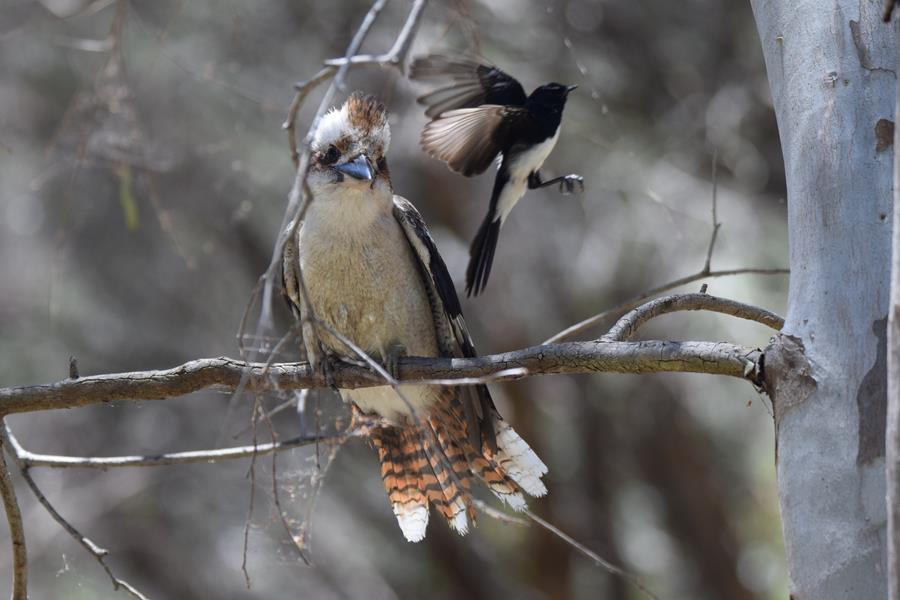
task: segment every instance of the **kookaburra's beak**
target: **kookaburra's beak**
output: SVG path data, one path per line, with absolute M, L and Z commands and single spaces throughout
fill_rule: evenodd
M 365 154 L 362 154 L 353 160 L 336 166 L 337 171 L 361 181 L 372 181 L 374 176 L 374 171 L 372 167 L 371 162 Z

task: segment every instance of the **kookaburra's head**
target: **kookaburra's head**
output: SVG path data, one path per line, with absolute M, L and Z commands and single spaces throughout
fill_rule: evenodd
M 384 105 L 373 97 L 355 91 L 340 108 L 334 108 L 322 117 L 312 143 L 312 153 L 308 181 L 314 196 L 349 193 L 374 192 L 390 196 L 392 189 L 385 156 L 390 142 L 390 130 Z

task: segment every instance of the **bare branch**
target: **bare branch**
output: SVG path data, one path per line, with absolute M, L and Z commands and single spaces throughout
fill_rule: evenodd
M 351 436 L 333 436 L 321 438 L 305 436 L 276 442 L 220 449 L 179 452 L 145 456 L 83 457 L 40 454 L 27 451 L 15 442 L 18 447 L 16 451 L 24 465 L 28 467 L 68 468 L 73 467 L 103 469 L 127 467 L 152 467 L 181 464 L 212 463 L 236 459 L 249 458 L 255 455 L 263 455 L 315 444 L 340 444 Z
M 567 328 L 547 339 L 542 343 L 547 344 L 569 341 L 579 334 L 617 318 L 639 305 L 647 299 L 682 286 L 704 279 L 747 274 L 770 275 L 789 274 L 789 270 L 784 268 L 744 268 L 706 272 L 702 270 L 690 275 L 672 281 L 636 295 L 611 308 L 590 317 Z
M 571 326 L 547 339 L 544 344 L 566 341 L 573 339 L 576 335 L 596 326 L 606 323 L 621 316 L 628 311 L 635 308 L 643 301 L 681 286 L 703 279 L 745 274 L 759 274 L 763 275 L 788 274 L 790 270 L 781 268 L 751 268 L 711 271 L 711 261 L 717 239 L 718 232 L 722 224 L 718 221 L 717 208 L 717 191 L 718 187 L 717 170 L 718 155 L 716 150 L 713 157 L 712 166 L 712 191 L 711 206 L 712 230 L 703 267 L 696 273 L 670 282 L 635 296 L 611 308 L 597 314 Z
M 331 59 L 324 61 L 325 65 L 334 67 L 348 65 L 376 64 L 386 66 L 396 66 L 401 68 L 411 45 L 425 6 L 428 3 L 424 0 L 415 0 L 405 23 L 393 46 L 387 53 L 378 55 L 358 55 L 337 59 Z
M 712 229 L 710 241 L 707 250 L 704 266 L 701 272 L 709 274 L 711 269 L 711 261 L 717 238 L 718 232 L 722 224 L 717 219 L 717 190 L 718 186 L 717 171 L 718 153 L 716 149 L 714 153 L 712 161 L 712 192 L 711 205 Z
M 407 357 L 400 359 L 400 382 L 441 379 L 459 380 L 490 375 L 513 368 L 525 369 L 528 375 L 615 372 L 623 373 L 690 372 L 726 375 L 755 381 L 759 351 L 728 343 L 655 341 L 621 342 L 589 341 L 537 346 L 507 353 L 471 358 L 433 358 Z M 193 360 L 171 369 L 162 370 L 87 376 L 48 384 L 0 389 L 0 414 L 41 411 L 136 399 L 159 400 L 180 396 L 208 388 L 234 391 L 241 383 L 242 377 L 246 377 L 246 390 L 253 391 L 325 387 L 326 383 L 321 375 L 312 371 L 307 363 L 275 363 L 266 368 L 265 363 L 251 363 L 223 357 Z M 368 368 L 353 364 L 336 364 L 333 378 L 338 387 L 348 389 L 385 385 L 385 379 Z M 518 372 L 499 379 L 519 379 L 524 376 Z
M 735 301 L 700 293 L 698 294 L 681 294 L 662 297 L 638 307 L 620 319 L 601 339 L 605 341 L 626 341 L 632 338 L 640 327 L 651 319 L 664 314 L 680 311 L 689 311 L 704 310 L 726 314 L 740 318 L 755 321 L 778 331 L 785 325 L 783 318 L 767 310 Z
M 22 477 L 39 502 L 53 519 L 80 545 L 92 556 L 97 560 L 110 579 L 115 590 L 122 590 L 138 600 L 149 600 L 133 586 L 115 575 L 106 562 L 109 551 L 101 547 L 81 533 L 72 525 L 56 510 L 43 493 L 30 474 L 28 466 L 19 454 L 21 447 L 13 437 L 8 427 L 4 421 L 3 429 L 0 433 L 0 441 L 12 455 Z M 13 599 L 17 598 L 14 592 Z M 21 598 L 27 598 L 24 594 Z
M 329 59 L 324 62 L 325 66 L 313 78 L 295 85 L 297 91 L 293 99 L 283 126 L 288 133 L 291 158 L 296 168 L 300 167 L 300 156 L 296 142 L 296 119 L 300 108 L 310 92 L 333 76 L 338 80 L 343 80 L 343 72 L 352 66 L 373 65 L 402 68 L 421 20 L 427 0 L 415 0 L 407 18 L 391 49 L 387 53 L 378 55 L 360 55 L 356 54 L 362 39 L 352 41 L 347 54 L 342 58 Z M 357 33 L 357 37 L 364 37 L 385 2 L 379 1 L 373 6 Z M 340 82 L 337 87 L 341 87 Z
M 28 600 L 27 585 L 27 572 L 28 568 L 26 542 L 22 518 L 12 481 L 5 458 L 4 450 L 11 451 L 0 437 L 0 497 L 3 503 L 9 527 L 12 550 L 12 600 Z
M 300 109 L 307 95 L 314 89 L 326 81 L 336 73 L 337 68 L 328 66 L 322 69 L 312 78 L 304 82 L 295 85 L 296 92 L 288 111 L 288 115 L 282 127 L 287 132 L 291 158 L 295 168 L 299 168 L 299 160 L 300 154 L 297 148 L 296 137 L 296 120 Z
M 111 581 L 115 590 L 122 589 L 137 600 L 148 600 L 146 596 L 129 583 L 117 577 L 112 571 L 106 562 L 109 551 L 99 546 L 89 538 L 83 535 L 58 512 L 44 495 L 32 477 L 27 467 L 20 466 L 20 473 L 38 501 L 58 524 L 80 545 L 95 558 L 107 574 Z

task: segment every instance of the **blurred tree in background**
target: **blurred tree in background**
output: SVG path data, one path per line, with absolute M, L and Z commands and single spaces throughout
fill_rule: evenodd
M 343 54 L 368 2 L 128 1 L 118 45 L 107 40 L 115 10 L 106 2 L 5 0 L 0 18 L 0 386 L 62 380 L 72 354 L 85 374 L 162 368 L 199 356 L 236 355 L 235 331 L 257 278 L 268 263 L 294 173 L 282 124 L 295 82 L 314 75 L 323 59 Z M 633 295 L 702 268 L 711 231 L 712 161 L 717 155 L 719 233 L 714 268 L 786 265 L 784 170 L 756 28 L 749 6 L 709 0 L 619 2 L 584 0 L 536 3 L 461 1 L 429 5 L 412 53 L 472 48 L 518 77 L 527 89 L 551 80 L 580 85 L 568 104 L 559 145 L 544 167 L 548 174 L 583 173 L 585 194 L 564 198 L 553 189 L 530 192 L 505 226 L 490 287 L 462 308 L 482 354 L 533 346 L 565 327 Z M 246 590 L 240 565 L 249 498 L 248 461 L 145 469 L 37 472 L 38 484 L 71 522 L 110 551 L 116 572 L 153 598 L 491 598 L 637 598 L 640 592 L 537 528 L 519 528 L 480 516 L 478 529 L 461 539 L 436 520 L 420 545 L 404 542 L 384 496 L 373 451 L 355 440 L 329 461 L 317 502 L 310 507 L 319 478 L 315 448 L 278 456 L 279 499 L 311 527 L 311 568 L 302 566 L 272 508 L 271 457 L 257 458 L 248 561 L 252 587 Z M 500 410 L 550 467 L 547 497 L 531 504 L 536 511 L 667 598 L 784 598 L 784 560 L 777 509 L 769 402 L 742 382 L 696 375 L 536 377 L 492 386 Z M 249 402 L 232 402 L 228 395 L 205 392 L 189 400 L 9 417 L 9 423 L 31 450 L 77 456 L 151 453 L 248 443 Z M 389 106 L 393 138 L 389 161 L 397 193 L 417 201 L 459 286 L 467 258 L 466 247 L 485 211 L 493 178 L 461 179 L 417 149 L 424 115 L 413 99 L 424 90 L 392 70 L 368 68 L 349 73 L 350 88 L 379 94 Z M 28 537 L 33 598 L 119 598 L 97 565 L 25 493 L 21 497 Z M 757 325 L 701 312 L 655 319 L 642 335 L 667 339 L 726 339 L 764 347 L 770 332 Z M 749 276 L 710 280 L 711 292 L 784 312 L 786 277 Z M 378 53 L 391 46 L 408 3 L 390 2 L 363 49 Z M 287 437 L 312 420 L 286 410 L 273 419 Z M 11 558 L 5 541 L 0 552 L 0 586 L 8 585 Z M 325 420 L 338 410 L 335 396 L 320 395 Z M 314 101 L 299 114 L 302 131 L 313 114 Z M 278 359 L 297 358 L 289 348 Z

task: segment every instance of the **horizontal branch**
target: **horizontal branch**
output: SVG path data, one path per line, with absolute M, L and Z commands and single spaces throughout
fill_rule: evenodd
M 406 357 L 399 361 L 399 381 L 406 382 L 429 380 L 463 380 L 491 375 L 512 369 L 519 369 L 497 379 L 516 379 L 541 374 L 566 374 L 612 372 L 624 373 L 689 372 L 725 375 L 757 382 L 760 351 L 728 343 L 656 341 L 624 342 L 589 341 L 537 346 L 507 353 L 471 358 L 432 358 Z M 208 388 L 234 391 L 244 382 L 246 391 L 280 390 L 325 387 L 326 383 L 321 375 L 312 371 L 307 363 L 250 363 L 222 357 L 189 361 L 173 369 L 88 376 L 49 384 L 0 389 L 0 415 L 77 407 L 123 400 L 158 400 L 176 397 Z M 338 387 L 348 389 L 384 385 L 384 379 L 369 369 L 360 365 L 340 363 L 334 366 L 333 381 Z
M 98 457 L 65 456 L 34 453 L 25 449 L 6 427 L 6 438 L 13 450 L 17 460 L 25 467 L 69 468 L 73 467 L 101 469 L 129 467 L 151 467 L 182 464 L 209 463 L 264 455 L 318 443 L 324 445 L 340 443 L 355 434 L 351 433 L 345 435 L 321 437 L 311 436 L 300 436 L 288 440 L 227 448 L 178 452 L 150 455 Z

